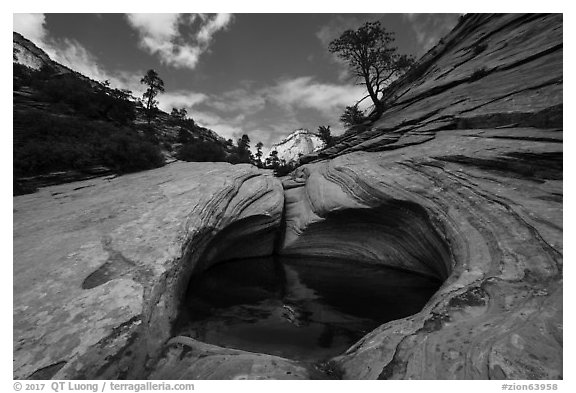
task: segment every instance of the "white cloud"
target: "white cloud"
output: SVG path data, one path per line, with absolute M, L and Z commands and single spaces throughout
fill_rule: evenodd
M 170 91 L 158 96 L 159 108 L 169 113 L 173 107 L 187 109 L 189 116 L 202 125 L 215 131 L 226 139 L 231 138 L 235 140 L 245 133 L 242 127 L 246 111 L 253 112 L 264 107 L 264 98 L 252 94 L 244 89 L 236 89 L 217 97 L 210 97 L 203 93 L 185 90 Z M 140 82 L 142 72 L 131 73 L 123 71 L 111 72 L 101 67 L 96 58 L 83 46 L 78 41 L 69 39 L 55 40 L 48 36 L 45 26 L 45 18 L 43 14 L 14 14 L 14 30 L 20 33 L 47 52 L 52 59 L 92 79 L 99 81 L 109 80 L 112 87 L 130 89 L 135 97 L 141 97 L 146 88 Z M 139 14 L 133 17 L 133 22 L 144 27 L 150 32 L 149 43 L 153 46 L 161 46 L 161 39 L 168 39 L 176 35 L 178 21 L 184 17 L 165 14 L 155 14 L 151 17 Z M 205 51 L 215 32 L 225 27 L 230 22 L 230 15 L 220 14 L 215 17 L 201 16 L 202 26 L 198 33 L 198 42 L 201 42 Z M 208 102 L 215 108 L 225 113 L 232 111 L 240 111 L 240 113 L 232 116 L 221 116 L 213 112 L 197 110 L 197 104 Z M 185 61 L 187 49 L 182 49 L 173 61 Z M 191 16 L 188 21 L 197 17 Z
M 47 33 L 45 26 L 45 15 L 43 14 L 19 13 L 21 14 L 13 14 L 13 30 L 21 34 L 26 38 L 35 43 L 43 43 Z
M 208 98 L 206 94 L 189 91 L 182 91 L 169 92 L 161 94 L 158 98 L 159 103 L 159 107 L 166 112 L 170 113 L 173 108 L 185 108 L 189 111 L 196 105 L 204 101 Z
M 299 127 L 306 126 L 314 128 L 306 117 L 301 118 L 297 109 L 311 109 L 318 112 L 327 124 L 334 124 L 345 106 L 353 104 L 365 94 L 362 87 L 346 83 L 338 84 L 322 83 L 309 76 L 280 80 L 272 86 L 259 87 L 249 82 L 240 82 L 240 87 L 218 95 L 212 95 L 186 90 L 168 91 L 158 97 L 160 108 L 168 112 L 174 107 L 187 109 L 188 115 L 201 125 L 213 130 L 225 138 L 235 140 L 245 133 L 251 137 L 253 147 L 260 140 L 268 147 Z M 45 17 L 41 14 L 30 16 L 20 14 L 14 17 L 14 30 L 21 33 L 47 52 L 55 60 L 95 80 L 101 81 L 110 80 L 112 87 L 129 89 L 139 98 L 146 88 L 139 81 L 144 72 L 110 71 L 99 65 L 96 57 L 77 41 L 69 39 L 56 40 L 50 37 L 45 28 Z M 181 46 L 187 47 L 192 44 L 181 44 L 180 26 L 193 23 L 197 26 L 194 44 L 201 51 L 207 50 L 214 34 L 229 25 L 231 16 L 221 15 L 214 16 L 200 15 L 190 16 L 160 15 L 156 18 L 139 15 L 133 18 L 133 23 L 146 28 L 149 46 L 161 48 L 163 44 L 168 47 Z M 172 52 L 173 61 L 185 61 L 188 49 Z M 332 133 L 337 133 L 335 124 Z M 313 123 L 324 121 L 319 118 Z M 261 111 L 260 116 L 252 116 Z
M 217 14 L 213 16 L 202 15 L 164 14 L 126 14 L 129 23 L 140 35 L 140 46 L 152 54 L 157 54 L 163 63 L 178 68 L 195 68 L 201 55 L 207 51 L 215 33 L 228 27 L 232 20 L 232 14 Z M 183 34 L 180 28 L 191 28 L 199 18 L 200 27 L 196 33 L 188 34 Z
M 325 48 L 330 60 L 331 61 L 338 66 L 338 79 L 341 81 L 350 80 L 352 77 L 347 62 L 339 57 L 335 54 L 328 53 L 328 47 L 331 41 L 337 38 L 345 31 L 349 29 L 355 30 L 362 25 L 365 20 L 354 16 L 350 16 L 334 15 L 328 23 L 324 25 L 316 32 L 316 36 L 321 42 Z
M 280 82 L 269 90 L 270 99 L 274 100 L 281 105 L 291 108 L 308 108 L 317 110 L 321 112 L 325 115 L 332 115 L 336 112 L 337 113 L 346 106 L 355 104 L 359 100 L 366 94 L 364 88 L 354 85 L 342 85 L 319 83 L 309 76 L 304 76 Z
M 295 129 L 308 126 L 313 132 L 317 126 L 316 122 L 327 124 L 334 124 L 333 133 L 338 134 L 344 132 L 336 123 L 345 106 L 352 105 L 366 94 L 363 87 L 350 84 L 334 84 L 317 82 L 311 75 L 278 81 L 274 86 L 259 88 L 250 85 L 215 96 L 209 96 L 201 103 L 202 108 L 210 108 L 206 110 L 189 110 L 189 115 L 202 125 L 212 129 L 226 138 L 231 138 L 235 140 L 244 133 L 249 135 L 254 145 L 259 141 L 263 142 L 267 150 L 271 144 L 277 142 Z M 320 117 L 315 120 L 313 126 L 300 117 L 301 109 L 317 111 Z M 262 110 L 271 113 L 280 113 L 271 117 L 251 116 Z M 360 106 L 363 110 L 371 104 L 370 100 L 364 100 Z
M 201 28 L 197 35 L 197 38 L 200 42 L 208 44 L 211 40 L 213 35 L 220 30 L 224 29 L 228 26 L 232 19 L 232 14 L 219 13 L 213 19 L 207 18 L 207 21 Z
M 236 89 L 226 92 L 218 96 L 212 97 L 208 105 L 211 107 L 220 111 L 229 112 L 255 113 L 263 109 L 266 105 L 266 98 L 264 93 L 260 91 L 253 91 L 243 88 Z
M 213 130 L 219 135 L 226 139 L 231 139 L 235 141 L 238 138 L 243 134 L 246 133 L 242 125 L 244 118 L 243 114 L 230 118 L 226 118 L 210 111 L 193 110 L 189 115 L 200 125 Z
M 83 46 L 75 40 L 68 39 L 56 40 L 49 37 L 45 25 L 45 14 L 14 14 L 13 19 L 14 23 L 13 30 L 21 34 L 43 50 L 49 55 L 51 59 L 76 71 L 92 79 L 99 81 L 109 80 L 114 87 L 131 89 L 138 93 L 142 90 L 139 84 L 139 78 L 127 73 L 110 73 L 103 69 L 98 63 L 96 58 Z
M 168 40 L 177 34 L 177 24 L 180 14 L 158 13 L 152 14 L 127 14 L 126 17 L 131 25 L 138 30 L 141 30 L 144 36 L 160 40 Z
M 53 60 L 70 68 L 94 80 L 101 82 L 108 80 L 112 87 L 131 90 L 135 97 L 141 97 L 146 88 L 140 82 L 141 76 L 144 75 L 144 71 L 133 73 L 120 71 L 114 72 L 109 71 L 100 66 L 96 58 L 83 46 L 78 41 L 67 39 L 56 41 L 49 41 L 44 43 L 46 51 Z
M 364 20 L 358 17 L 353 16 L 349 16 L 335 15 L 331 19 L 327 24 L 322 26 L 316 33 L 317 38 L 321 41 L 324 46 L 328 47 L 329 43 L 333 40 L 337 38 L 345 31 L 349 29 L 356 29 L 361 26 Z

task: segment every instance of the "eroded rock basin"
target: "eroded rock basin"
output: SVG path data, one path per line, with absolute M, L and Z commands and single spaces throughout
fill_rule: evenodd
M 174 330 L 174 335 L 191 337 L 199 341 L 223 347 L 273 355 L 304 362 L 321 361 L 340 354 L 369 332 L 383 323 L 408 316 L 418 312 L 441 285 L 441 281 L 435 278 L 378 265 L 345 260 L 322 258 L 306 258 L 270 257 L 230 261 L 217 264 L 201 274 L 193 277 L 178 321 Z

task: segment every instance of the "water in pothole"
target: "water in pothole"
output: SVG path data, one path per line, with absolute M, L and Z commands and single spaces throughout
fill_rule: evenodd
M 274 355 L 296 360 L 307 361 L 323 360 L 342 353 L 363 336 L 383 323 L 417 313 L 438 289 L 441 282 L 435 279 L 395 269 L 349 261 L 315 258 L 259 258 L 231 261 L 218 264 L 192 279 L 174 333 L 191 337 L 200 341 L 224 347 Z

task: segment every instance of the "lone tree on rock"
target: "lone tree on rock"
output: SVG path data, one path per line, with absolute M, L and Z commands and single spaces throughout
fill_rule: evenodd
M 340 121 L 346 126 L 350 127 L 361 124 L 367 119 L 363 112 L 358 108 L 358 104 L 351 106 L 347 106 L 344 112 L 340 117 Z
M 395 40 L 394 35 L 381 26 L 380 21 L 368 22 L 356 30 L 346 30 L 341 36 L 329 43 L 329 52 L 334 53 L 347 62 L 353 75 L 361 85 L 365 85 L 368 93 L 358 103 L 366 98 L 370 97 L 377 113 L 381 114 L 384 109 L 384 102 L 382 102 L 382 94 L 391 81 L 403 73 L 413 64 L 414 60 L 411 56 L 397 54 L 397 47 L 391 46 Z
M 319 126 L 318 131 L 318 135 L 324 142 L 325 143 L 325 147 L 329 147 L 333 146 L 334 142 L 333 138 L 331 134 L 330 126 Z
M 263 144 L 262 142 L 258 142 L 256 145 L 256 149 L 257 149 L 255 156 L 256 157 L 255 160 L 257 166 L 261 168 L 262 166 L 263 168 L 263 164 L 261 159 L 263 155 L 262 149 L 264 145 Z
M 250 163 L 254 160 L 250 149 L 250 141 L 249 136 L 245 134 L 237 140 L 237 146 L 236 150 L 237 154 L 237 163 Z
M 151 69 L 147 71 L 145 76 L 141 79 L 141 83 L 147 85 L 148 89 L 143 93 L 143 97 L 147 116 L 148 123 L 149 125 L 156 112 L 158 101 L 154 99 L 158 94 L 165 91 L 164 87 L 164 83 L 155 70 Z

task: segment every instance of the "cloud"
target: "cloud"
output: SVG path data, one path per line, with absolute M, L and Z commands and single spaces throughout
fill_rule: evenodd
M 231 23 L 232 19 L 232 14 L 221 13 L 212 18 L 213 19 L 208 18 L 204 19 L 207 21 L 201 28 L 197 35 L 198 41 L 205 44 L 209 44 L 211 40 L 213 35 L 220 30 L 225 29 Z
M 202 14 L 126 14 L 127 22 L 139 33 L 140 40 L 139 45 L 151 54 L 156 54 L 164 64 L 178 68 L 194 69 L 203 53 L 207 51 L 215 33 L 228 27 L 233 19 L 231 14 L 217 14 L 213 16 Z M 182 30 L 194 28 L 196 24 L 200 24 L 196 32 L 185 34 Z
M 188 110 L 192 109 L 196 105 L 204 101 L 208 98 L 207 94 L 190 91 L 180 90 L 182 91 L 169 92 L 161 94 L 158 98 L 159 103 L 159 107 L 166 112 L 170 113 L 173 108 L 185 108 Z
M 366 94 L 362 87 L 354 85 L 341 85 L 321 83 L 317 82 L 311 76 L 306 76 L 282 81 L 268 91 L 270 98 L 281 105 L 290 108 L 301 108 L 314 109 L 319 111 L 326 115 L 331 115 L 349 105 L 352 105 L 359 100 Z
M 337 38 L 345 31 L 350 29 L 354 30 L 361 26 L 365 21 L 365 20 L 355 16 L 350 16 L 336 15 L 331 18 L 329 22 L 321 27 L 316 33 L 316 36 L 327 50 L 330 42 Z M 338 66 L 338 78 L 340 81 L 349 80 L 351 77 L 349 70 L 348 63 L 344 60 L 340 58 L 335 54 L 330 53 L 328 54 L 330 61 Z
M 247 132 L 246 131 L 243 122 L 245 117 L 242 114 L 232 117 L 217 115 L 214 111 L 194 109 L 189 115 L 200 125 L 213 130 L 219 135 L 226 139 L 231 139 L 235 141 L 237 139 Z
M 421 47 L 421 55 L 431 48 L 456 25 L 458 18 L 461 14 L 403 14 L 404 18 L 410 22 L 412 28 L 416 34 L 416 38 Z
M 210 95 L 196 107 L 189 110 L 189 115 L 202 125 L 212 129 L 226 138 L 236 139 L 244 133 L 249 135 L 254 145 L 258 141 L 262 141 L 268 149 L 271 144 L 277 142 L 295 129 L 308 126 L 313 132 L 318 124 L 332 124 L 336 123 L 345 106 L 352 105 L 365 95 L 363 87 L 350 84 L 340 84 L 322 83 L 309 76 L 303 76 L 278 81 L 271 86 L 257 87 L 246 83 L 244 87 L 217 95 Z M 365 100 L 361 105 L 362 110 L 370 105 L 370 100 Z M 333 129 L 334 134 L 343 132 L 336 124 Z
M 108 80 L 110 83 L 111 87 L 131 90 L 134 96 L 141 96 L 146 89 L 140 82 L 141 76 L 145 73 L 142 71 L 133 73 L 121 71 L 109 71 L 100 66 L 96 57 L 91 54 L 88 50 L 77 41 L 69 39 L 57 40 L 59 41 L 52 40 L 44 43 L 45 50 L 53 60 L 70 68 L 94 80 L 102 82 Z
M 329 43 L 333 40 L 337 38 L 345 31 L 349 29 L 356 29 L 362 25 L 365 20 L 355 16 L 350 16 L 336 15 L 331 18 L 329 22 L 321 27 L 316 34 L 317 38 L 321 41 L 324 46 L 328 47 Z
M 21 34 L 43 50 L 49 55 L 51 59 L 80 73 L 94 80 L 99 81 L 109 80 L 113 87 L 130 89 L 137 94 L 142 94 L 143 90 L 139 82 L 139 77 L 131 73 L 121 72 L 110 72 L 102 68 L 95 57 L 82 45 L 78 41 L 66 38 L 57 40 L 50 37 L 45 25 L 45 14 L 13 14 L 13 21 L 14 23 L 13 30 Z
M 220 111 L 249 113 L 253 114 L 265 108 L 267 100 L 264 91 L 255 91 L 245 88 L 239 88 L 224 93 L 218 96 L 212 97 L 209 103 L 209 106 Z
M 334 124 L 333 133 L 338 133 L 337 118 L 346 105 L 351 105 L 364 95 L 364 89 L 349 83 L 324 83 L 310 76 L 302 76 L 277 81 L 268 86 L 258 86 L 255 82 L 240 81 L 237 87 L 220 94 L 209 94 L 188 90 L 170 90 L 158 96 L 160 108 L 168 112 L 174 107 L 187 109 L 188 115 L 201 125 L 213 130 L 225 138 L 235 140 L 243 134 L 249 134 L 253 147 L 260 140 L 268 147 L 296 129 L 305 126 L 314 131 L 318 124 Z M 140 82 L 143 71 L 130 72 L 106 69 L 99 64 L 98 59 L 79 42 L 71 39 L 55 39 L 46 31 L 44 15 L 40 14 L 31 17 L 24 15 L 14 16 L 14 30 L 20 32 L 48 53 L 51 58 L 95 80 L 101 81 L 109 80 L 112 87 L 130 89 L 136 97 L 141 96 L 146 88 Z M 229 16 L 214 16 L 200 15 L 186 16 L 162 15 L 158 19 L 139 16 L 133 22 L 146 27 L 151 40 L 163 37 L 169 40 L 168 45 L 182 45 L 182 25 L 194 23 L 195 39 L 194 43 L 207 50 L 214 34 L 230 24 Z M 161 42 L 148 41 L 154 45 L 160 46 Z
M 47 33 L 45 26 L 45 14 L 40 14 L 22 13 L 18 14 L 14 13 L 13 16 L 13 30 L 21 34 L 28 39 L 36 43 L 43 43 Z
M 97 81 L 102 81 L 110 78 L 107 72 L 102 69 L 98 64 L 96 58 L 84 47 L 77 41 L 69 39 L 64 39 L 60 41 L 47 44 L 48 48 L 47 51 L 53 60 L 54 60 Z

